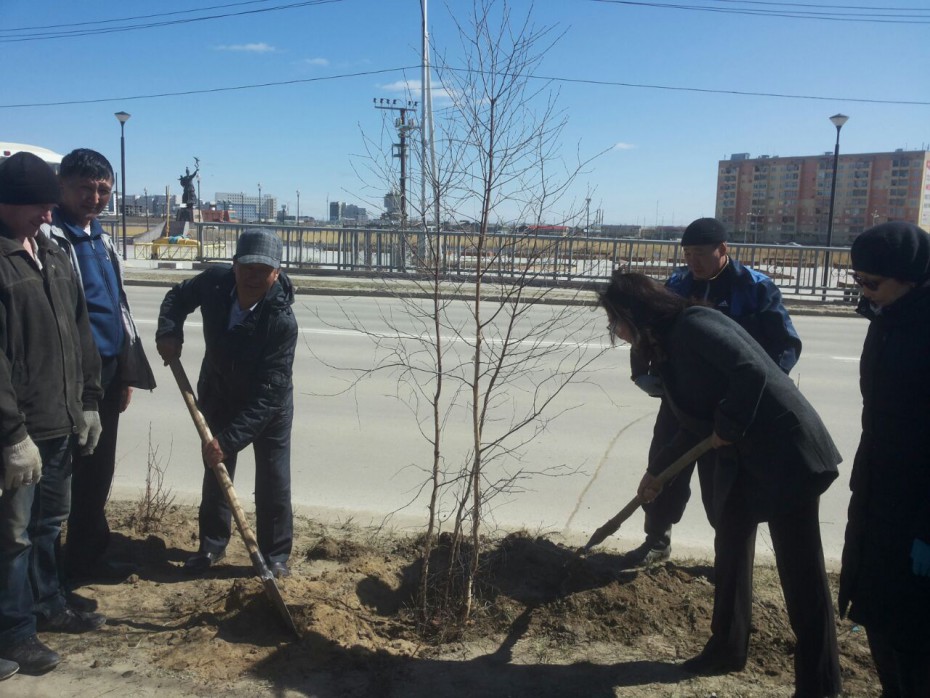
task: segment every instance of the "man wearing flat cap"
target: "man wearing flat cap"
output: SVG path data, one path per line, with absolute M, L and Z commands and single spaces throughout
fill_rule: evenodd
M 92 453 L 101 433 L 97 406 L 101 397 L 99 356 L 93 339 L 84 298 L 67 255 L 40 233 L 40 227 L 51 222 L 51 207 L 58 202 L 60 191 L 56 175 L 44 161 L 29 152 L 18 152 L 0 164 L 0 443 L 2 447 L 2 494 L 0 498 L 0 659 L 19 665 L 21 673 L 42 674 L 58 665 L 61 657 L 38 639 L 37 632 L 81 633 L 101 627 L 106 619 L 101 615 L 69 608 L 59 581 L 55 547 L 70 506 L 71 457 L 75 442 Z
M 686 228 L 681 240 L 686 267 L 678 270 L 666 281 L 666 286 L 680 296 L 701 301 L 734 319 L 755 339 L 778 366 L 787 374 L 796 363 L 801 351 L 801 342 L 785 307 L 779 290 L 769 277 L 732 259 L 728 254 L 726 229 L 715 218 L 698 218 Z M 672 526 L 680 521 L 690 496 L 690 480 L 695 466 L 691 466 L 680 473 L 654 501 L 644 506 L 646 540 L 641 546 L 626 554 L 623 562 L 628 567 L 655 564 L 670 557 Z M 663 392 L 659 379 L 635 353 L 631 353 L 632 380 L 650 395 L 661 397 Z M 653 444 L 662 445 L 664 434 L 671 438 L 677 427 L 677 421 L 669 405 L 663 400 L 656 423 Z M 701 482 L 712 475 L 716 455 L 708 454 L 698 464 Z M 704 504 L 713 525 L 713 507 L 708 495 L 714 488 L 701 485 Z
M 206 348 L 198 383 L 198 403 L 215 438 L 203 447 L 204 473 L 199 519 L 199 551 L 185 562 L 187 572 L 204 572 L 223 558 L 231 533 L 231 513 L 211 467 L 223 462 L 233 479 L 238 453 L 251 443 L 255 452 L 257 542 L 274 576 L 287 576 L 292 542 L 292 512 L 290 490 L 290 450 L 293 415 L 293 363 L 299 329 L 293 312 L 294 292 L 290 280 L 280 270 L 283 244 L 274 232 L 260 229 L 244 232 L 238 240 L 232 268 L 225 265 L 211 268 L 169 290 L 161 305 L 155 346 L 166 365 L 181 356 L 184 320 L 199 306 L 201 312 Z

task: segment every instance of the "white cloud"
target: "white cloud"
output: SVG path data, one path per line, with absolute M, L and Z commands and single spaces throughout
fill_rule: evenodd
M 303 60 L 302 62 L 307 65 L 326 67 L 330 65 L 329 59 L 318 57 L 316 58 L 308 58 Z
M 378 87 L 387 92 L 412 93 L 419 93 L 421 89 L 421 80 L 401 80 L 396 82 L 381 85 Z
M 268 53 L 277 52 L 277 49 L 273 46 L 263 42 L 229 45 L 220 45 L 215 47 L 215 50 L 225 51 L 256 53 Z
M 390 93 L 399 93 L 409 95 L 411 99 L 418 100 L 420 96 L 422 87 L 422 81 L 417 79 L 402 80 L 391 83 L 379 85 L 379 88 Z M 438 87 L 434 85 L 432 88 L 432 97 L 434 101 L 446 99 L 453 99 L 451 94 L 445 87 Z
M 636 145 L 623 142 L 618 142 L 613 146 L 612 150 L 630 150 L 635 149 Z

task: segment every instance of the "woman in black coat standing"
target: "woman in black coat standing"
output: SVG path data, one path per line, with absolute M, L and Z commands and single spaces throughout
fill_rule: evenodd
M 865 231 L 853 243 L 851 253 L 854 278 L 863 291 L 858 311 L 871 320 L 860 361 L 860 386 L 863 398 L 862 435 L 853 466 L 850 485 L 852 489 L 839 595 L 840 612 L 865 627 L 885 698 L 927 698 L 930 694 L 930 236 L 914 224 L 892 221 Z
M 810 698 L 839 695 L 841 685 L 832 601 L 826 576 L 818 519 L 819 496 L 836 477 L 840 456 L 817 413 L 781 369 L 739 325 L 721 313 L 679 297 L 646 276 L 616 271 L 599 300 L 607 313 L 611 335 L 630 342 L 662 378 L 666 390 L 659 410 L 670 411 L 679 427 L 671 441 L 652 445 L 648 467 L 640 485 L 639 494 L 648 502 L 658 494 L 654 478 L 678 456 L 710 434 L 718 458 L 710 479 L 712 492 L 703 494 L 715 529 L 715 598 L 711 637 L 702 652 L 682 665 L 689 672 L 706 675 L 740 671 L 746 664 L 749 646 L 753 564 L 757 525 L 767 521 L 791 625 L 797 638 L 795 653 L 795 697 Z

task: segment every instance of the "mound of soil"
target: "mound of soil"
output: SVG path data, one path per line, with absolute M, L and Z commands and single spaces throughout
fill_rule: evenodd
M 548 539 L 517 532 L 489 545 L 472 618 L 464 628 L 437 627 L 428 636 L 418 631 L 411 606 L 418 577 L 416 541 L 352 526 L 330 526 L 297 518 L 291 576 L 276 583 L 302 636 L 293 638 L 253 571 L 243 545 L 236 536 L 223 561 L 203 577 L 186 576 L 180 566 L 197 545 L 196 509 L 173 505 L 156 531 L 145 535 L 133 529 L 135 503 L 110 502 L 113 556 L 137 562 L 140 570 L 122 583 L 85 585 L 75 592 L 110 619 L 101 631 L 83 636 L 43 635 L 43 639 L 67 658 L 57 670 L 43 677 L 14 677 L 0 687 L 19 696 L 156 695 L 160 696 L 255 695 L 340 697 L 513 696 L 696 696 L 787 697 L 793 695 L 792 639 L 775 570 L 756 567 L 751 658 L 744 672 L 718 677 L 692 677 L 676 665 L 699 651 L 708 637 L 713 599 L 712 568 L 709 561 L 677 560 L 643 571 L 620 571 L 617 554 L 599 553 L 577 560 L 572 550 Z M 881 694 L 862 631 L 847 622 L 838 622 L 845 693 L 856 698 Z

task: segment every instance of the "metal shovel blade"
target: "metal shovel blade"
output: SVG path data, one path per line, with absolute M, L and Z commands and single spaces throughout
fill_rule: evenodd
M 590 549 L 604 541 L 607 537 L 615 533 L 626 520 L 644 503 L 643 499 L 637 494 L 622 510 L 595 531 L 588 541 L 576 554 L 576 558 L 585 555 Z M 663 486 L 689 465 L 711 448 L 712 437 L 708 436 L 683 454 L 656 477 L 656 484 Z
M 273 576 L 259 550 L 257 540 L 249 525 L 237 496 L 225 465 L 221 463 L 212 468 L 216 476 L 248 552 L 257 576 L 261 579 L 266 594 L 283 619 L 290 630 L 300 639 L 301 635 L 283 599 Z M 211 442 L 213 437 L 204 417 L 197 406 L 193 390 L 182 365 L 178 359 L 174 359 L 169 364 L 203 444 Z

